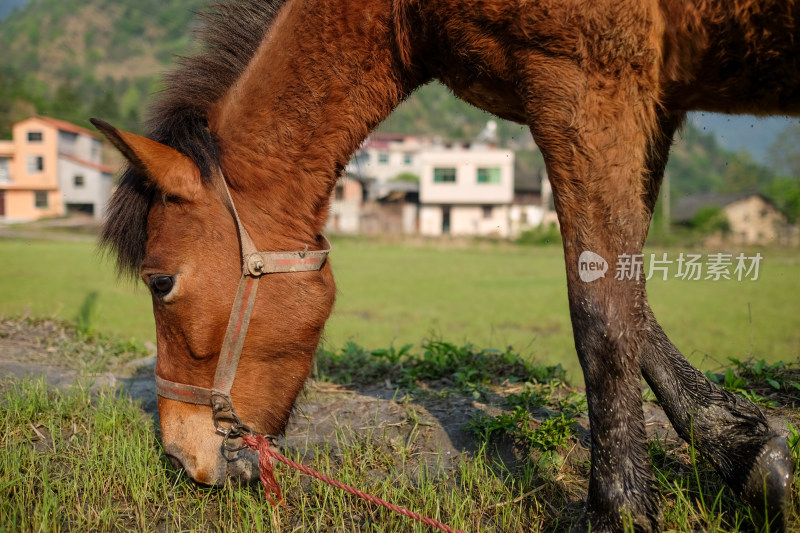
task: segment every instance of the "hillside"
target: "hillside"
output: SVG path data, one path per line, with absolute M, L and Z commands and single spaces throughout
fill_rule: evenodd
M 156 0 L 30 0 L 26 6 L 13 12 L 0 23 L 0 46 L 4 51 L 0 64 L 0 133 L 6 134 L 10 123 L 33 112 L 45 113 L 75 122 L 84 122 L 89 114 L 106 116 L 131 129 L 141 122 L 146 97 L 157 89 L 156 75 L 172 62 L 175 54 L 187 52 L 190 42 L 190 29 L 195 19 L 193 12 L 207 2 L 203 0 L 174 0 L 167 2 Z
M 8 137 L 12 123 L 34 113 L 46 114 L 85 125 L 88 117 L 96 115 L 132 131 L 141 131 L 149 96 L 159 89 L 159 74 L 173 63 L 175 55 L 191 53 L 191 29 L 199 24 L 193 12 L 206 4 L 206 0 L 30 0 L 26 5 L 13 11 L 0 22 L 0 46 L 5 52 L 0 59 L 0 138 Z M 773 177 L 771 171 L 755 163 L 747 153 L 724 150 L 713 134 L 702 132 L 689 120 L 676 144 L 669 166 L 674 198 L 684 194 L 709 191 L 763 190 Z M 434 83 L 420 89 L 380 126 L 381 131 L 437 135 L 447 139 L 473 140 L 491 116 L 456 99 L 441 85 Z M 526 128 L 499 120 L 498 132 L 500 143 L 518 150 L 519 172 L 532 175 L 544 166 Z

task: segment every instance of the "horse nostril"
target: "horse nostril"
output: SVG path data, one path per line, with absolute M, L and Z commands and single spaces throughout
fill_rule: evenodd
M 166 454 L 167 457 L 171 464 L 177 469 L 184 469 L 184 468 L 180 460 L 175 456 L 168 454 Z

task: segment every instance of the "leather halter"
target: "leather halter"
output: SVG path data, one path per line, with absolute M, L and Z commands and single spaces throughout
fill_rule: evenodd
M 282 252 L 274 251 L 258 251 L 238 215 L 224 177 L 220 170 L 215 180 L 227 205 L 235 220 L 241 245 L 242 273 L 232 308 L 217 365 L 212 388 L 208 388 L 171 381 L 155 375 L 157 395 L 165 398 L 186 403 L 211 406 L 215 430 L 224 437 L 223 445 L 224 449 L 229 438 L 253 432 L 241 420 L 235 412 L 230 394 L 237 370 L 254 305 L 259 279 L 265 274 L 314 271 L 322 268 L 331 249 L 329 241 L 322 235 L 324 249 Z

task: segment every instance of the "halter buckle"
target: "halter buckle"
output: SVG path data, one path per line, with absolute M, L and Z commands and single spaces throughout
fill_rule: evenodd
M 215 390 L 211 394 L 212 419 L 217 433 L 223 437 L 223 448 L 228 451 L 236 451 L 243 448 L 230 449 L 227 445 L 230 438 L 240 437 L 246 434 L 252 435 L 254 433 L 252 429 L 241 421 L 241 419 L 233 409 L 232 401 L 229 395 Z
M 259 253 L 255 253 L 249 255 L 246 262 L 248 273 L 254 276 L 259 276 L 264 274 L 264 270 L 265 266 L 262 258 Z

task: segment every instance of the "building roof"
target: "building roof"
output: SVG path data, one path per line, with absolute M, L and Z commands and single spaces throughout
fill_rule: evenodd
M 36 115 L 26 120 L 37 120 L 45 123 L 59 130 L 88 136 L 98 139 L 101 137 L 95 132 L 68 122 L 48 117 Z
M 100 164 L 96 163 L 71 155 L 62 153 L 58 156 L 74 162 L 83 166 L 88 167 L 101 172 L 111 174 L 114 172 L 114 168 L 108 165 Z
M 759 197 L 771 205 L 771 201 L 759 193 L 755 192 L 743 192 L 741 193 L 729 193 L 725 194 L 715 193 L 704 193 L 687 196 L 680 198 L 675 205 L 672 216 L 677 221 L 687 221 L 692 219 L 700 209 L 708 207 L 716 207 L 722 209 L 729 205 L 742 200 L 755 196 Z

